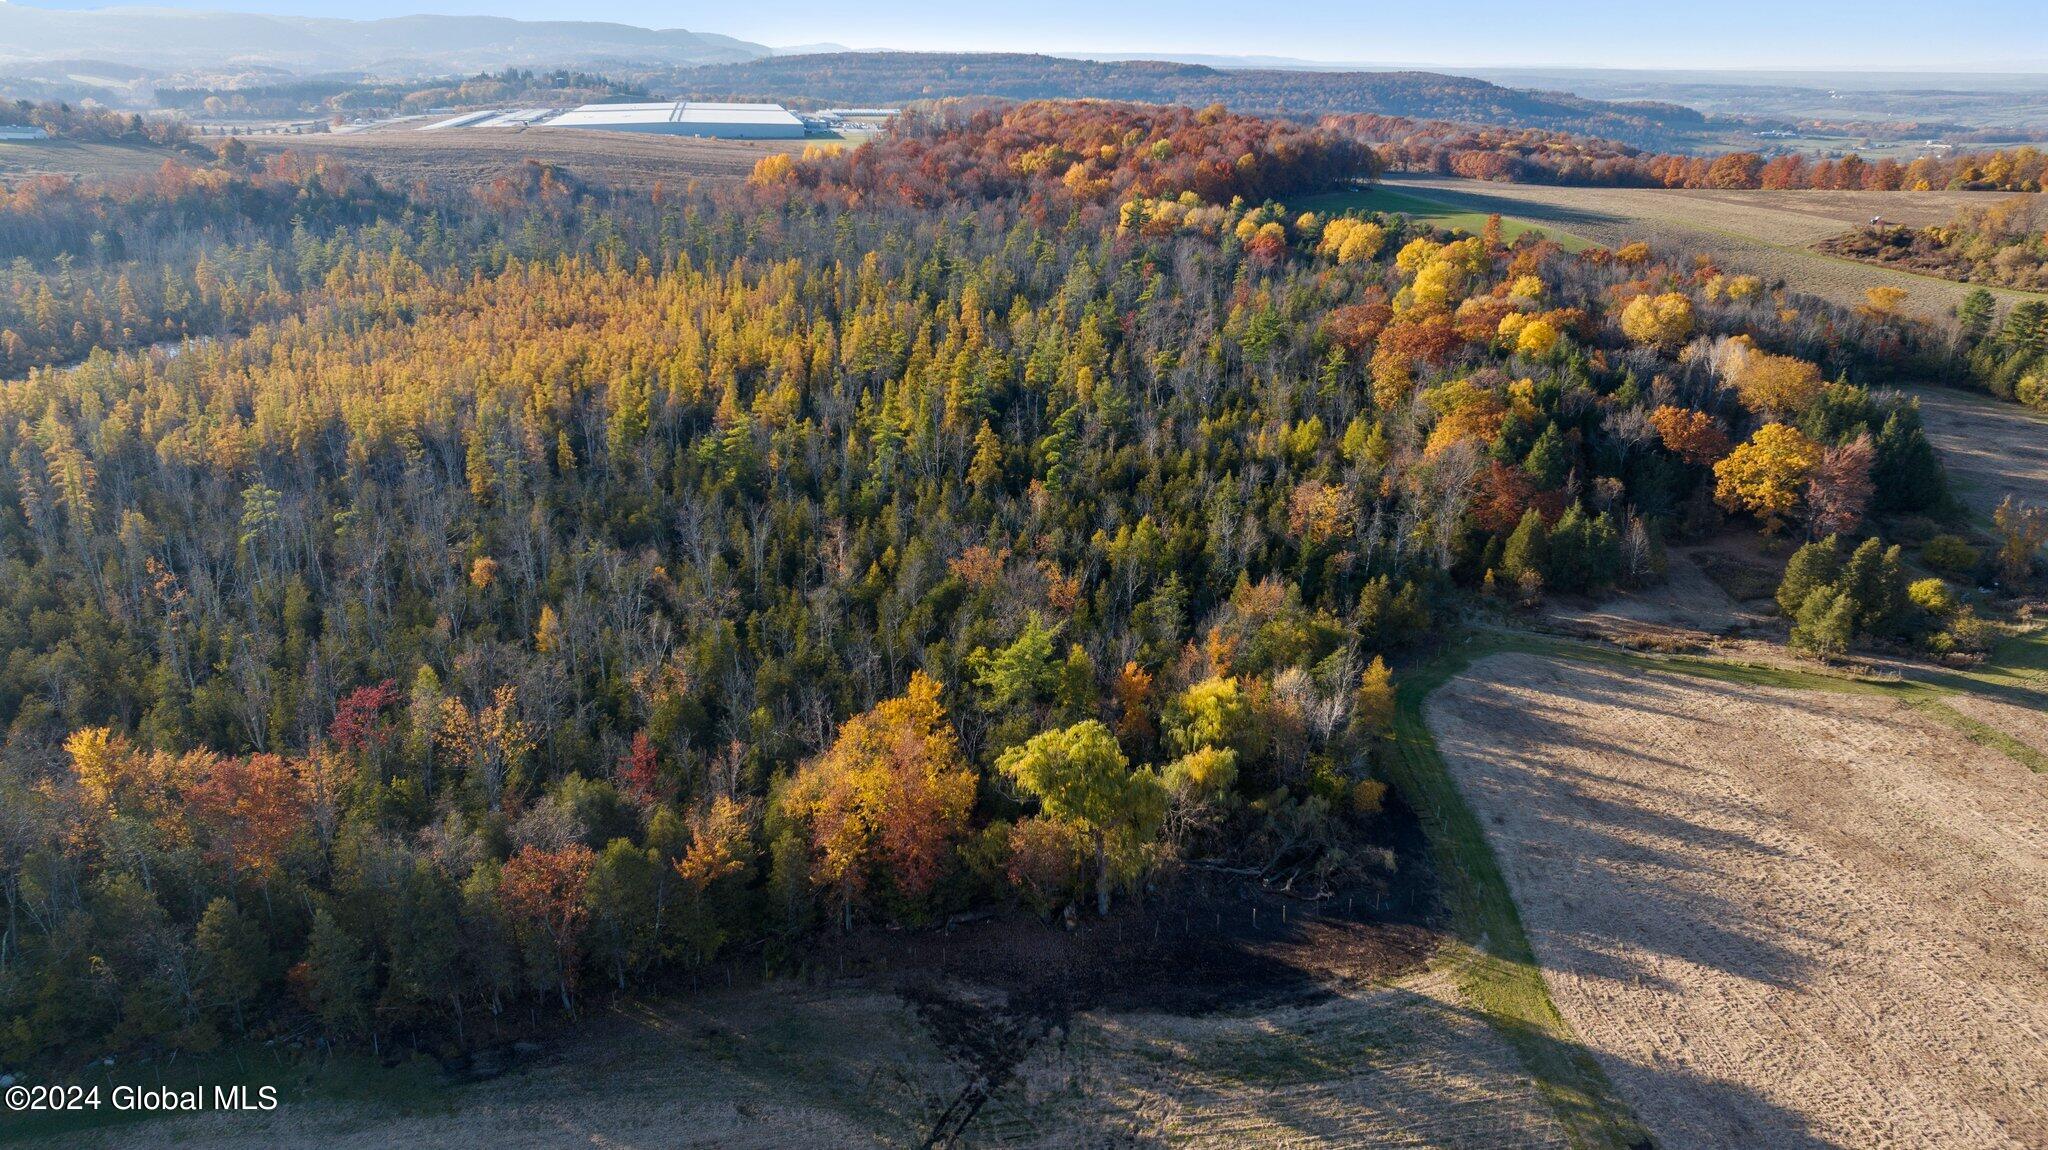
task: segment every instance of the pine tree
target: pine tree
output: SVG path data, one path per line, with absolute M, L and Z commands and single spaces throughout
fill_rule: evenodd
M 1792 647 L 1810 652 L 1826 661 L 1846 653 L 1855 638 L 1856 605 L 1846 592 L 1820 588 L 1812 593 L 1800 610 L 1790 637 Z
M 322 906 L 315 911 L 305 956 L 294 976 L 313 1011 L 330 1036 L 345 1039 L 365 1033 L 370 1025 L 369 998 L 375 971 L 361 941 L 342 928 L 328 909 Z
M 1832 534 L 1822 539 L 1805 545 L 1795 551 L 1788 563 L 1775 597 L 1781 612 L 1786 618 L 1795 618 L 1814 590 L 1832 586 L 1840 574 L 1841 564 L 1838 538 Z
M 1513 533 L 1509 537 L 1502 554 L 1501 568 L 1504 575 L 1517 582 L 1530 574 L 1542 575 L 1548 566 L 1549 534 L 1540 511 L 1532 508 L 1525 512 Z
M 1989 289 L 1979 286 L 1969 292 L 1957 309 L 1958 327 L 1960 339 L 1967 346 L 1974 346 L 1982 341 L 1989 331 L 1995 316 L 1995 299 Z

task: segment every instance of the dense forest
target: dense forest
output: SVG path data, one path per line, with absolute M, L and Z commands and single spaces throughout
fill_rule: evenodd
M 1370 175 L 1374 160 L 1350 135 L 1207 110 L 1043 103 L 905 117 L 885 140 L 844 153 L 768 157 L 744 186 L 635 197 L 577 185 L 546 169 L 446 199 L 372 185 L 327 162 L 222 160 L 129 183 L 28 182 L 0 200 L 0 244 L 17 253 L 0 299 L 0 725 L 0 1062 L 72 1065 L 114 1050 L 203 1051 L 241 1036 L 312 1035 L 337 1043 L 483 1042 L 599 996 L 656 986 L 734 954 L 790 964 L 847 929 L 927 926 L 968 908 L 1106 914 L 1194 860 L 1213 860 L 1309 895 L 1380 866 L 1384 792 L 1374 764 L 1400 663 L 1465 601 L 1519 602 L 1657 579 L 1661 542 L 1740 522 L 1820 539 L 1797 604 L 1823 652 L 1864 632 L 1954 649 L 1981 640 L 1954 602 L 1896 594 L 1897 552 L 1849 542 L 1947 498 L 1913 403 L 1866 385 L 1966 369 L 1947 337 L 1881 311 L 1839 312 L 1677 254 L 1441 234 L 1398 218 L 1290 212 L 1286 200 Z

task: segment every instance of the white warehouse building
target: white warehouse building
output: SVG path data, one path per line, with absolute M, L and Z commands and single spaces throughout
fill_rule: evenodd
M 546 127 L 569 127 L 642 133 L 729 138 L 801 138 L 807 133 L 803 121 L 778 104 L 694 102 L 593 104 L 577 107 L 546 122 Z

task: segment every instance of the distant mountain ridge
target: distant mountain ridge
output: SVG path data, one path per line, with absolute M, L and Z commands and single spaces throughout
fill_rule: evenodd
M 565 66 L 616 61 L 674 66 L 744 61 L 769 56 L 769 47 L 716 34 L 585 21 L 527 21 L 501 17 L 418 15 L 366 21 L 146 8 L 115 8 L 80 11 L 35 8 L 0 2 L 0 64 L 84 57 L 159 69 L 265 65 L 298 71 L 371 70 L 391 74 L 432 74 L 534 64 Z
M 1482 79 L 1422 71 L 1320 71 L 1292 68 L 1217 68 L 1199 64 L 1151 60 L 1101 61 L 1019 53 L 852 52 L 782 56 L 693 68 L 676 76 L 686 96 L 779 99 L 802 97 L 837 103 L 899 103 L 918 99 L 988 96 L 1016 99 L 1099 98 L 1196 105 L 1221 103 L 1238 112 L 1300 116 L 1363 113 L 1567 131 L 1652 147 L 1681 146 L 1707 134 L 1712 124 L 1702 113 L 1673 103 L 1596 101 L 1566 93 L 1504 87 Z

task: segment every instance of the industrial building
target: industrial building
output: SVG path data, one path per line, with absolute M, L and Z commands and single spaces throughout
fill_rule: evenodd
M 0 140 L 11 141 L 32 141 L 48 139 L 48 134 L 46 130 L 38 126 L 11 124 L 0 124 Z
M 807 134 L 803 121 L 778 104 L 688 102 L 680 101 L 665 103 L 614 104 L 583 105 L 547 121 L 543 126 L 580 128 L 657 134 L 749 139 L 772 138 L 802 138 Z

